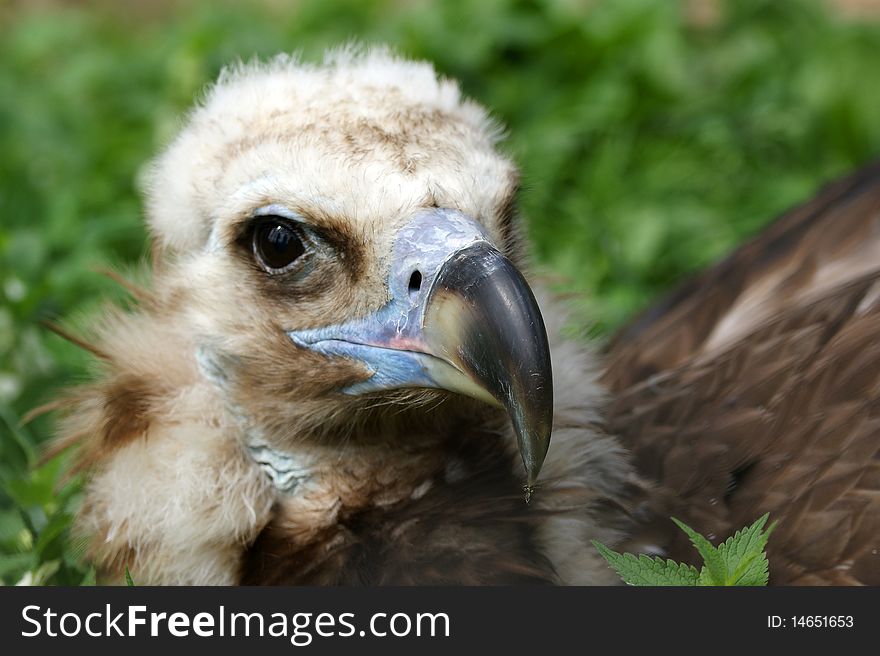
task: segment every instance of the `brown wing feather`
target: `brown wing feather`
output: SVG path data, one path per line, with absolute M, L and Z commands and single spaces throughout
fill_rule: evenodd
M 650 308 L 619 332 L 609 348 L 607 383 L 614 389 L 622 389 L 653 374 L 678 366 L 690 358 L 726 348 L 743 338 L 767 320 L 783 312 L 880 266 L 880 161 L 830 185 L 811 201 L 787 213 L 751 241 L 741 247 L 726 259 L 683 285 L 658 304 Z
M 827 189 L 818 198 L 785 216 L 771 228 L 624 330 L 613 344 L 607 380 L 616 394 L 608 413 L 612 427 L 632 450 L 640 471 L 658 484 L 656 521 L 636 538 L 637 544 L 655 543 L 677 558 L 693 560 L 694 553 L 666 518 L 675 514 L 705 533 L 723 538 L 767 511 L 781 522 L 769 546 L 773 584 L 880 584 L 880 254 L 880 166 L 874 165 Z

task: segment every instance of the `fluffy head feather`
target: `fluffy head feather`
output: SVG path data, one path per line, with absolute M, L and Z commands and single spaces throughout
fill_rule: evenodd
M 462 97 L 457 83 L 438 77 L 430 64 L 399 59 L 382 49 L 363 52 L 350 48 L 330 52 L 322 65 L 307 64 L 284 54 L 265 64 L 247 64 L 226 69 L 200 105 L 190 113 L 183 131 L 154 165 L 148 185 L 149 224 L 159 245 L 177 252 L 191 252 L 222 236 L 223 224 L 269 198 L 282 199 L 321 215 L 344 217 L 351 227 L 370 239 L 382 236 L 394 223 L 410 218 L 414 209 L 427 206 L 457 207 L 470 216 L 485 219 L 489 222 L 516 185 L 516 168 L 495 150 L 502 131 L 480 106 Z

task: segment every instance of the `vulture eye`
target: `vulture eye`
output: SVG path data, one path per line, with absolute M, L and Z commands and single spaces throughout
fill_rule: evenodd
M 270 216 L 260 221 L 253 233 L 253 251 L 258 262 L 268 273 L 280 273 L 286 270 L 305 253 L 306 249 L 297 229 L 288 221 L 280 217 Z

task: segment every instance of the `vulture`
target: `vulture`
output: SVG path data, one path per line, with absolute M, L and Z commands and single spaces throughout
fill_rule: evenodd
M 693 562 L 696 556 L 669 517 L 676 516 L 717 542 L 766 513 L 779 522 L 768 548 L 772 584 L 880 584 L 880 166 L 870 166 L 825 190 L 629 323 L 603 350 L 562 335 L 570 319 L 532 268 L 517 205 L 519 173 L 501 147 L 503 129 L 428 63 L 407 61 L 386 50 L 332 50 L 319 65 L 286 56 L 225 69 L 150 169 L 144 191 L 153 258 L 147 283 L 128 286 L 136 300 L 127 308 L 110 307 L 76 339 L 98 357 L 93 381 L 64 391 L 54 453 L 73 448 L 71 471 L 82 473 L 86 486 L 74 529 L 103 583 L 121 582 L 127 567 L 139 584 L 456 585 L 620 583 L 591 542 Z

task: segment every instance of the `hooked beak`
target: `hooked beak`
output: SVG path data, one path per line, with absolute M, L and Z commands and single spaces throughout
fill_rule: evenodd
M 372 373 L 371 377 L 342 390 L 351 394 L 406 387 L 435 387 L 467 395 L 506 409 L 514 428 L 530 487 L 536 482 L 548 449 L 552 427 L 553 397 L 549 347 L 545 328 L 536 300 L 523 276 L 513 264 L 489 243 L 480 225 L 453 210 L 436 210 L 420 214 L 397 235 L 388 285 L 391 301 L 373 314 L 343 324 L 288 333 L 297 345 L 331 356 L 342 356 L 362 361 Z

